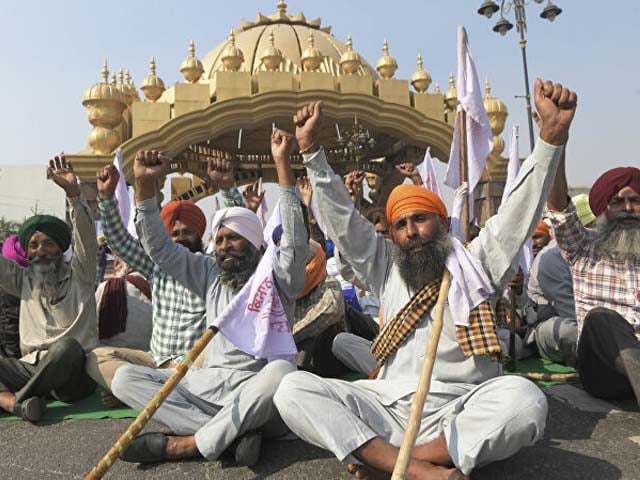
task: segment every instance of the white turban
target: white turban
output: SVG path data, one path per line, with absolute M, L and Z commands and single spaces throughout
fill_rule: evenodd
M 231 229 L 246 239 L 259 250 L 263 244 L 263 227 L 262 223 L 256 214 L 247 208 L 239 207 L 232 207 L 217 211 L 212 221 L 212 231 L 214 238 L 214 242 L 218 229 L 223 226 Z

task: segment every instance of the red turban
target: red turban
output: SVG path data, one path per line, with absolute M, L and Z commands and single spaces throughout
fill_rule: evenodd
M 541 234 L 550 237 L 550 228 L 545 222 L 541 220 L 536 227 L 533 233 L 534 234 Z
M 593 213 L 598 216 L 606 210 L 608 205 L 611 200 L 619 191 L 628 186 L 638 193 L 640 193 L 640 169 L 633 167 L 620 167 L 609 170 L 600 176 L 593 185 L 589 194 L 589 204 Z
M 206 219 L 201 209 L 189 201 L 175 200 L 164 206 L 161 211 L 161 217 L 167 231 L 171 232 L 174 227 L 176 222 L 179 221 L 195 231 L 201 237 L 203 236 L 206 228 Z
M 388 198 L 386 208 L 386 216 L 391 225 L 401 216 L 410 212 L 423 211 L 434 213 L 446 219 L 448 215 L 446 207 L 438 195 L 429 190 L 417 185 L 402 184 L 394 188 Z

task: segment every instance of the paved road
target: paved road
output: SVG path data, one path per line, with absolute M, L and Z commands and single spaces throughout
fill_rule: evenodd
M 584 402 L 579 391 L 576 398 L 558 399 L 555 393 L 549 392 L 549 413 L 545 438 L 535 446 L 525 449 L 512 458 L 477 470 L 471 478 L 482 480 L 507 479 L 529 480 L 578 479 L 587 480 L 640 479 L 640 443 L 640 419 L 640 415 L 633 405 L 626 404 L 623 411 L 607 411 L 615 406 Z M 106 451 L 128 424 L 129 420 L 71 420 L 37 426 L 21 422 L 0 422 L 0 479 L 23 480 L 40 479 L 53 480 L 82 478 Z M 220 462 L 210 463 L 201 460 L 161 464 L 143 467 L 118 461 L 107 478 L 116 479 L 275 479 L 279 480 L 306 479 L 330 480 L 351 478 L 340 463 L 328 453 L 299 441 L 273 442 L 264 447 L 260 465 L 251 469 L 234 467 L 227 458 Z M 159 425 L 151 423 L 149 430 L 160 429 Z M 575 404 L 588 411 L 578 410 Z

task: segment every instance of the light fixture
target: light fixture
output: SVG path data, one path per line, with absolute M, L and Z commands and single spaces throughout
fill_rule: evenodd
M 503 17 L 500 18 L 500 19 L 493 28 L 493 31 L 499 33 L 503 36 L 506 35 L 507 32 L 513 28 L 513 24 L 507 20 Z
M 553 22 L 557 16 L 561 14 L 562 10 L 554 4 L 549 0 L 548 4 L 545 7 L 543 11 L 540 15 L 541 18 L 546 19 Z
M 493 1 L 491 0 L 486 0 L 480 7 L 477 12 L 477 13 L 481 15 L 486 16 L 486 18 L 491 18 L 491 17 L 495 12 L 499 10 L 500 7 Z

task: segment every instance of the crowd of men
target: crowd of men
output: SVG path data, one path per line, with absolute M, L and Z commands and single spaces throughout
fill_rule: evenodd
M 540 388 L 522 377 L 502 375 L 509 351 L 522 358 L 531 354 L 575 367 L 585 391 L 601 399 L 640 398 L 640 170 L 634 167 L 614 168 L 601 175 L 587 194 L 569 199 L 565 169 L 566 146 L 577 103 L 576 94 L 560 84 L 536 80 L 535 95 L 540 131 L 534 150 L 522 165 L 516 185 L 498 210 L 467 243 L 451 231 L 448 211 L 440 196 L 425 188 L 413 164 L 398 165 L 397 170 L 413 182 L 395 187 L 383 211 L 372 211 L 367 219 L 358 213 L 358 186 L 364 175 L 356 170 L 344 179 L 332 171 L 320 141 L 323 118 L 321 103 L 307 104 L 293 116 L 295 135 L 275 128 L 270 141 L 279 184 L 278 223 L 266 238 L 264 221 L 256 214 L 264 195 L 253 185 L 240 194 L 235 185 L 233 162 L 224 158 L 209 158 L 208 177 L 220 189 L 225 206 L 214 218 L 207 250 L 203 244 L 207 222 L 203 212 L 191 202 L 173 201 L 158 209 L 156 188 L 170 161 L 162 151 L 140 151 L 134 161 L 137 239 L 122 222 L 115 193 L 120 174 L 112 164 L 97 172 L 98 210 L 107 245 L 116 257 L 113 276 L 96 286 L 99 252 L 94 220 L 71 167 L 62 155 L 49 161 L 49 176 L 66 193 L 70 224 L 49 215 L 35 215 L 24 222 L 18 234 L 5 240 L 0 261 L 0 408 L 31 422 L 39 422 L 51 397 L 70 403 L 92 394 L 98 384 L 105 406 L 127 405 L 141 411 L 204 332 L 219 317 L 235 310 L 240 324 L 244 309 L 232 309 L 262 267 L 270 271 L 279 310 L 285 314 L 299 355 L 254 355 L 220 331 L 153 417 L 172 432 L 141 434 L 121 457 L 129 462 L 154 462 L 201 456 L 213 462 L 229 450 L 241 466 L 258 463 L 262 441 L 295 437 L 332 452 L 358 478 L 390 478 L 408 421 L 433 323 L 432 315 L 445 269 L 452 275 L 432 379 L 406 478 L 464 479 L 477 467 L 509 457 L 543 437 L 548 403 Z M 518 271 L 519 252 L 530 238 L 535 259 L 529 272 Z M 295 148 L 302 154 L 307 177 L 296 179 L 289 162 Z M 507 312 L 505 290 L 522 288 L 515 317 Z M 522 333 L 511 350 L 507 324 L 514 322 Z M 336 378 L 350 369 L 366 377 L 352 382 Z

